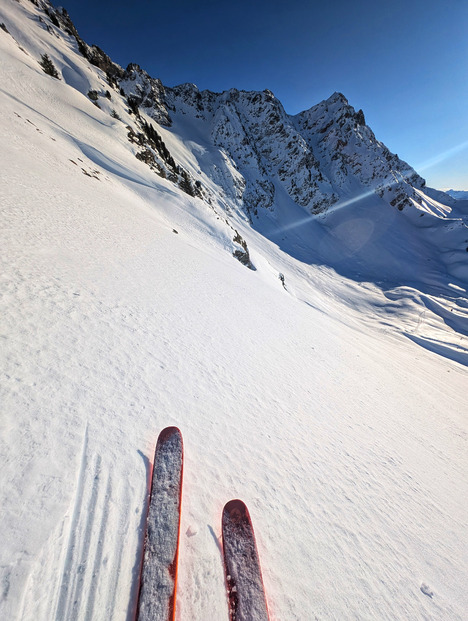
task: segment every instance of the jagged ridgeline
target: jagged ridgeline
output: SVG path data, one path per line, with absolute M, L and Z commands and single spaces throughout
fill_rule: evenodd
M 60 29 L 74 38 L 79 51 L 90 63 L 105 72 L 108 84 L 125 102 L 134 120 L 134 126 L 127 126 L 129 141 L 138 147 L 135 155 L 158 175 L 178 185 L 184 192 L 212 204 L 214 195 L 199 177 L 181 164 L 167 146 L 156 126 L 171 128 L 175 119 L 188 115 L 195 119 L 210 144 L 229 159 L 230 165 L 222 174 L 222 191 L 241 206 L 251 219 L 259 215 L 260 210 L 273 210 L 279 193 L 284 194 L 309 213 L 314 214 L 325 211 L 353 193 L 373 193 L 398 210 L 422 202 L 418 190 L 425 188 L 425 181 L 406 163 L 390 152 L 375 136 L 366 124 L 363 110 L 356 112 L 341 93 L 337 93 L 308 110 L 293 116 L 286 113 L 282 105 L 271 91 L 249 92 L 234 89 L 221 93 L 199 91 L 193 83 L 169 88 L 133 62 L 124 70 L 96 45 L 89 45 L 81 39 L 66 10 L 62 8 L 56 9 L 46 0 L 30 0 L 44 10 L 52 26 Z M 99 106 L 98 93 L 91 92 L 87 94 Z M 112 115 L 119 118 L 114 109 Z

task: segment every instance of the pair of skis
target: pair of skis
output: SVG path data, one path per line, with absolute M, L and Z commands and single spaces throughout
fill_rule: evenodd
M 156 447 L 152 477 L 137 612 L 137 621 L 174 621 L 175 617 L 183 469 L 183 442 L 180 430 L 175 427 L 168 427 L 160 433 Z M 232 500 L 225 505 L 222 516 L 223 553 L 230 621 L 269 621 L 268 613 L 254 533 L 248 509 L 241 500 Z

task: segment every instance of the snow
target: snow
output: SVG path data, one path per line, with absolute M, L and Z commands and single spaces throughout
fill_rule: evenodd
M 2 531 L 0 617 L 6 619 L 91 619 L 133 619 L 144 535 L 148 470 L 159 431 L 172 424 L 180 428 L 184 439 L 184 476 L 176 619 L 228 619 L 228 611 L 220 547 L 222 506 L 232 498 L 242 498 L 252 515 L 271 619 L 465 619 L 468 614 L 466 583 L 467 535 L 466 421 L 468 284 L 465 223 L 442 213 L 438 198 L 400 213 L 373 196 L 313 219 L 278 190 L 276 212 L 262 214 L 252 225 L 228 195 L 211 205 L 188 196 L 134 157 L 125 125 L 133 122 L 115 91 L 108 110 L 96 108 L 83 91 L 107 87 L 102 71 L 88 65 L 67 40 L 49 33 L 36 18 L 41 12 L 30 2 L 3 1 L 0 14 L 11 35 L 0 29 L 1 165 L 1 268 L 0 495 Z M 168 147 L 191 171 L 200 166 L 213 194 L 221 195 L 211 166 L 237 173 L 224 154 L 200 139 L 200 121 L 187 113 L 171 130 L 157 127 Z M 247 269 L 232 257 L 232 225 L 247 242 L 256 271 Z M 37 61 L 47 51 L 64 79 L 58 81 L 43 73 Z M 113 106 L 123 122 L 108 115 Z M 63 69 L 74 66 L 73 80 Z
M 464 190 L 460 190 L 448 189 L 450 190 L 446 190 L 446 193 L 453 198 L 457 199 L 458 200 L 468 200 L 468 191 Z

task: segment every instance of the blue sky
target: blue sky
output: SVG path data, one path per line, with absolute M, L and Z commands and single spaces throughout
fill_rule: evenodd
M 310 0 L 241 0 L 230 2 L 211 0 L 162 2 L 155 0 L 120 1 L 62 0 L 81 35 L 89 43 L 97 44 L 122 66 L 134 61 L 169 86 L 192 81 L 201 89 L 220 91 L 233 87 L 248 90 L 271 89 L 290 114 L 309 108 L 336 91 L 342 92 L 356 109 L 362 108 L 368 124 L 380 140 L 417 170 L 432 187 L 468 189 L 468 0 L 394 0 L 390 2 L 371 0 L 332 0 L 317 2 Z

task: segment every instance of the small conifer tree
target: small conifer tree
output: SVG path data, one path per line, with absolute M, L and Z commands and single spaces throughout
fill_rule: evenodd
M 180 174 L 181 176 L 178 184 L 179 186 L 183 191 L 191 196 L 194 196 L 194 193 L 190 178 L 187 172 L 183 169 L 179 169 Z
M 60 79 L 57 70 L 52 61 L 48 55 L 49 54 L 42 54 L 41 57 L 40 65 L 45 73 L 57 79 Z

